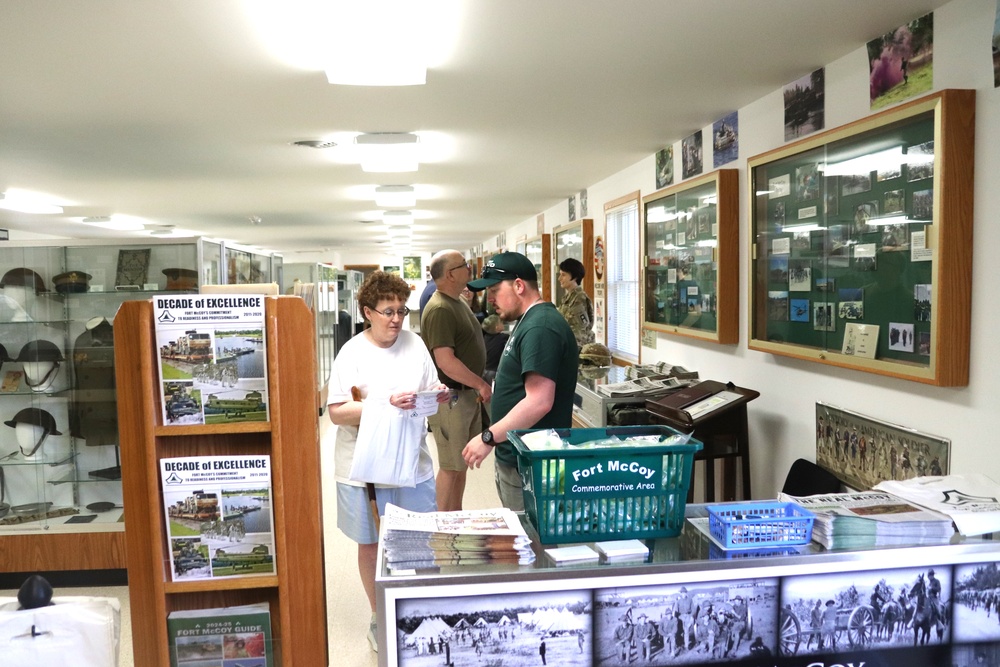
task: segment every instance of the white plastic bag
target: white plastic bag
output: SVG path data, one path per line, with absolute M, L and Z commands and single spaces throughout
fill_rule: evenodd
M 120 603 L 114 598 L 68 597 L 53 597 L 52 605 L 35 609 L 21 610 L 17 601 L 0 600 L 0 655 L 0 664 L 21 667 L 50 667 L 54 665 L 71 664 L 75 667 L 116 667 L 118 663 L 118 646 L 120 627 Z
M 364 403 L 349 478 L 356 481 L 401 487 L 414 487 L 415 483 L 420 446 L 426 430 L 426 419 L 408 417 L 405 412 L 389 404 L 387 399 L 373 399 L 369 397 Z

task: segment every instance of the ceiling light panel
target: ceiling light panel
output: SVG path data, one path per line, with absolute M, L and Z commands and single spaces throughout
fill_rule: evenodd
M 416 195 L 414 187 L 409 185 L 385 185 L 375 187 L 375 202 L 377 206 L 385 208 L 410 208 L 416 205 Z
M 358 158 L 363 171 L 372 173 L 405 172 L 412 172 L 418 169 L 418 150 L 419 137 L 412 133 L 390 133 L 364 133 L 355 137 L 354 142 L 358 154 Z

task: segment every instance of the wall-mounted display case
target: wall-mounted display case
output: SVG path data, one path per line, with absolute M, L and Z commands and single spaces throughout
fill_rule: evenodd
M 737 169 L 725 169 L 716 171 L 643 197 L 642 245 L 644 249 L 643 270 L 642 326 L 647 329 L 726 344 L 738 343 L 739 297 L 738 223 L 739 191 Z
M 971 296 L 975 91 L 946 90 L 748 160 L 751 202 L 750 349 L 943 386 L 962 386 L 968 384 Z
M 594 243 L 593 220 L 589 218 L 584 218 L 568 224 L 557 227 L 553 230 L 554 244 L 550 282 L 552 286 L 552 302 L 557 305 L 561 304 L 566 294 L 556 279 L 558 275 L 560 263 L 569 258 L 574 258 L 581 262 L 586 270 L 582 286 L 587 295 L 594 301 L 594 259 L 593 255 Z

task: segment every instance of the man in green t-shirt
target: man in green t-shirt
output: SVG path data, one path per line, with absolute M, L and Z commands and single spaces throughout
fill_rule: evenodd
M 494 256 L 484 267 L 481 279 L 470 282 L 468 286 L 474 291 L 487 290 L 488 299 L 502 320 L 509 322 L 518 320 L 501 358 L 494 383 L 491 410 L 492 426 L 470 440 L 462 453 L 467 466 L 478 468 L 492 450 L 496 450 L 496 483 L 502 505 L 516 511 L 523 511 L 523 485 L 518 471 L 516 453 L 507 439 L 507 431 L 537 428 L 570 428 L 579 361 L 576 339 L 568 324 L 552 303 L 543 301 L 539 292 L 535 266 L 521 253 L 505 252 Z
M 430 274 L 437 287 L 421 314 L 421 335 L 435 363 L 440 381 L 451 389 L 455 398 L 428 419 L 438 451 L 439 470 L 436 480 L 436 498 L 439 511 L 461 511 L 468 469 L 462 457 L 462 450 L 469 438 L 480 433 L 484 427 L 481 406 L 488 403 L 492 394 L 491 387 L 482 377 L 486 361 L 485 343 L 480 325 L 471 309 L 460 296 L 472 276 L 471 267 L 461 253 L 455 250 L 445 250 L 433 255 L 430 264 Z

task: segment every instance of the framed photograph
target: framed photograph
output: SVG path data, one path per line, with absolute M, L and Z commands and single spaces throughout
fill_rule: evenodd
M 136 286 L 141 289 L 147 280 L 151 249 L 147 248 L 144 249 L 119 249 L 115 286 Z
M 643 197 L 644 216 L 641 228 L 641 244 L 644 254 L 641 307 L 642 328 L 664 333 L 696 338 L 724 344 L 735 344 L 739 340 L 738 251 L 738 232 L 739 186 L 737 169 L 722 169 L 700 176 Z
M 402 278 L 405 280 L 420 280 L 422 277 L 422 262 L 420 256 L 403 257 L 403 273 Z
M 703 167 L 703 150 L 702 131 L 700 130 L 682 140 L 682 178 L 687 179 L 702 173 Z
M 950 440 L 817 401 L 816 406 L 817 440 L 816 455 L 817 463 L 834 473 L 851 488 L 868 489 L 884 480 L 904 480 L 919 476 L 946 475 L 950 472 Z
M 656 189 L 658 190 L 673 184 L 674 180 L 674 151 L 672 145 L 657 152 L 655 157 L 656 167 Z
M 811 262 L 808 260 L 792 260 L 788 265 L 788 285 L 789 291 L 807 292 L 812 290 L 812 275 Z
M 748 159 L 750 204 L 748 281 L 749 289 L 750 349 L 940 386 L 962 386 L 968 384 L 970 355 L 973 168 L 967 159 L 975 144 L 975 91 L 943 90 L 838 128 L 828 130 Z M 788 243 L 792 260 L 809 260 L 812 285 L 791 275 L 788 284 L 775 283 L 771 259 L 783 252 Z M 814 326 L 799 326 L 791 316 L 781 319 L 774 292 L 781 290 L 810 301 Z M 874 356 L 859 353 L 858 341 L 845 345 L 846 323 L 877 327 L 878 335 Z M 900 308 L 914 298 L 912 351 L 903 346 L 901 330 L 896 345 L 888 343 L 892 324 L 909 323 Z M 833 281 L 837 288 L 863 288 L 865 298 L 843 298 L 819 279 Z M 828 330 L 829 320 L 816 314 L 815 303 L 834 303 L 836 327 Z M 810 248 L 803 248 L 794 223 L 810 226 Z
M 834 304 L 829 302 L 814 302 L 813 307 L 813 328 L 817 331 L 836 331 L 836 312 L 834 308 Z
M 891 322 L 889 326 L 888 340 L 890 349 L 895 350 L 912 353 L 914 350 L 914 325 L 910 323 Z
M 734 112 L 721 119 L 714 122 L 712 130 L 713 156 L 713 166 L 717 169 L 724 165 L 737 159 L 739 151 L 739 135 L 738 112 Z
M 823 129 L 825 125 L 825 68 L 820 68 L 783 87 L 784 113 L 784 137 L 786 141 L 794 140 Z

